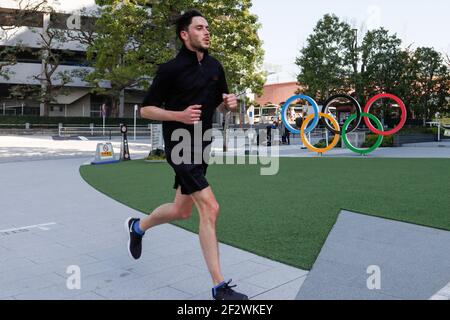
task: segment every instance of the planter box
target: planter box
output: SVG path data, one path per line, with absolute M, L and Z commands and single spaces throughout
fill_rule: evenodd
M 395 147 L 399 147 L 403 144 L 410 143 L 431 142 L 437 141 L 437 136 L 432 134 L 412 134 L 408 135 L 394 135 L 393 140 L 393 146 Z

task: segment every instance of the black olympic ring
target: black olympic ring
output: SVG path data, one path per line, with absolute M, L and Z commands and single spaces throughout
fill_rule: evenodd
M 357 115 L 356 120 L 356 124 L 352 126 L 352 128 L 346 132 L 348 133 L 352 132 L 357 129 L 361 122 L 362 118 L 361 114 L 362 112 L 361 106 L 357 100 L 350 96 L 345 94 L 337 94 L 330 97 L 325 101 L 323 106 L 322 109 L 322 113 L 328 114 L 327 110 L 330 104 L 335 100 L 339 98 L 344 98 L 350 101 L 352 105 L 356 107 L 356 113 Z M 324 119 L 322 120 L 321 120 L 329 131 L 335 134 L 341 135 L 341 131 L 337 131 Z

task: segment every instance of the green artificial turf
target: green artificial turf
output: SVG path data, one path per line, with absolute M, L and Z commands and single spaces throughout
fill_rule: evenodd
M 221 213 L 218 223 L 218 237 L 221 242 L 303 269 L 311 268 L 337 218 L 338 213 L 342 209 L 443 229 L 450 230 L 450 159 L 393 159 L 371 158 L 280 158 L 279 173 L 270 177 L 260 175 L 261 165 L 210 165 L 207 176 L 221 207 Z M 85 166 L 80 167 L 80 174 L 90 185 L 114 199 L 147 214 L 164 202 L 172 202 L 174 195 L 172 170 L 167 163 L 147 163 L 140 160 L 107 165 Z M 175 224 L 194 232 L 198 231 L 198 215 L 195 211 L 192 218 Z

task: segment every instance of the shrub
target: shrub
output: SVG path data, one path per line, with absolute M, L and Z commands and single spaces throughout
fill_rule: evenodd
M 326 145 L 326 141 L 325 139 L 321 139 L 321 140 L 313 146 L 316 148 L 324 148 L 328 145 Z M 338 148 L 341 147 L 341 140 L 340 138 L 336 146 L 334 146 Z M 329 139 L 329 143 L 327 144 L 331 144 L 333 139 Z
M 362 146 L 363 148 L 367 148 L 373 146 L 378 138 L 380 136 L 373 134 L 367 134 L 365 140 L 365 141 Z M 393 147 L 393 136 L 391 135 L 383 138 L 383 141 L 380 147 Z

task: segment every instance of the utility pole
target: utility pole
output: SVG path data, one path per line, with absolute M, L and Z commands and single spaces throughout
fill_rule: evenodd
M 354 38 L 354 43 L 353 41 L 352 49 L 354 53 L 353 60 L 354 82 L 355 88 L 355 93 L 358 94 L 359 85 L 358 84 L 358 29 L 352 29 Z

